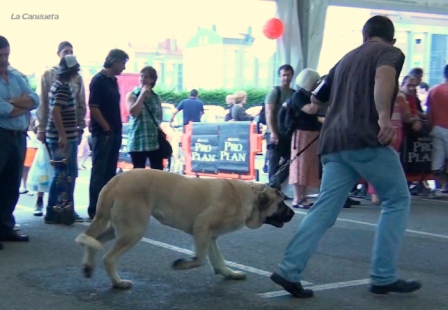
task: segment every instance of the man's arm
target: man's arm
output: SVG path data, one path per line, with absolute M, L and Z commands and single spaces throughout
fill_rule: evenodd
M 387 65 L 383 65 L 376 70 L 375 82 L 374 91 L 374 96 L 376 109 L 380 120 L 390 120 L 391 116 L 393 98 L 396 87 L 396 79 L 397 73 L 395 68 L 391 66 Z
M 16 107 L 15 107 L 10 103 L 4 99 L 0 98 L 0 116 L 3 117 L 7 118 L 11 117 L 16 117 L 26 113 L 29 113 L 29 110 L 23 109 Z
M 40 86 L 40 103 L 36 111 L 37 120 L 39 121 L 38 128 L 38 133 L 45 133 L 48 121 L 49 111 L 49 95 L 51 79 L 50 72 L 46 70 L 42 76 Z M 43 140 L 46 138 L 42 138 Z
M 378 136 L 378 141 L 384 145 L 389 145 L 395 142 L 396 132 L 391 120 L 392 104 L 394 98 L 393 98 L 397 85 L 397 71 L 394 66 L 384 65 L 377 68 L 376 72 L 374 90 L 374 96 L 375 106 L 379 116 L 378 123 L 380 130 Z
M 103 131 L 107 132 L 112 130 L 112 129 L 102 114 L 100 107 L 102 103 L 102 86 L 97 80 L 93 79 L 90 85 L 89 103 L 90 113 L 92 118 L 102 127 Z
M 274 88 L 267 94 L 265 102 L 265 107 L 266 123 L 271 133 L 270 141 L 275 144 L 278 142 L 278 138 L 279 134 L 277 123 L 277 119 L 275 114 L 277 101 L 277 90 Z
M 12 104 L 16 107 L 22 109 L 28 110 L 29 111 L 37 108 L 39 104 L 39 98 L 36 93 L 32 91 L 29 85 L 19 76 L 15 75 L 15 76 L 22 91 L 22 95 L 21 97 L 11 98 Z
M 99 108 L 97 107 L 90 106 L 90 110 L 91 116 L 94 120 L 98 122 L 101 127 L 102 127 L 103 131 L 107 132 L 111 130 L 111 128 L 110 126 L 104 118 Z
M 171 118 L 170 122 L 170 126 L 171 124 L 174 120 L 175 117 L 177 113 L 183 109 L 184 101 L 181 101 L 177 107 Z

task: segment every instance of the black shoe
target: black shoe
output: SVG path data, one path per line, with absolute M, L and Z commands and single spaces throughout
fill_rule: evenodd
M 360 205 L 361 203 L 360 201 L 352 199 L 349 197 L 348 197 L 346 201 L 346 204 L 353 205 Z
M 61 224 L 60 219 L 60 218 L 53 209 L 54 208 L 48 207 L 46 209 L 46 213 L 44 217 L 44 222 L 47 224 Z
M 270 277 L 271 280 L 278 285 L 281 286 L 289 293 L 294 297 L 299 298 L 308 298 L 313 297 L 314 292 L 310 289 L 304 289 L 300 282 L 296 283 L 288 281 L 279 275 L 275 273 L 273 273 Z
M 5 235 L 1 235 L 0 237 L 0 241 L 9 242 L 28 242 L 29 240 L 29 239 L 28 235 L 20 234 L 16 232 L 13 232 Z
M 417 290 L 421 288 L 422 286 L 421 282 L 413 280 L 402 280 L 400 279 L 388 285 L 371 285 L 370 289 L 370 293 L 371 292 L 375 294 L 387 294 L 391 292 L 400 293 L 410 293 Z

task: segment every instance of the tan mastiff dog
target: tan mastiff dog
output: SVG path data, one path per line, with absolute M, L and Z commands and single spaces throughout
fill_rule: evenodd
M 253 229 L 259 228 L 264 223 L 279 227 L 292 219 L 294 213 L 284 202 L 283 196 L 279 191 L 265 185 L 234 180 L 190 178 L 176 174 L 157 170 L 135 169 L 115 176 L 101 191 L 98 202 L 96 215 L 88 229 L 76 238 L 76 242 L 86 246 L 86 251 L 83 260 L 83 268 L 85 277 L 91 277 L 93 270 L 93 262 L 96 251 L 102 249 L 104 243 L 117 237 L 115 245 L 105 254 L 103 261 L 106 270 L 115 288 L 127 289 L 132 287 L 132 282 L 119 277 L 116 267 L 117 259 L 141 240 L 147 228 L 151 215 L 163 224 L 183 231 L 193 236 L 195 248 L 195 257 L 175 260 L 172 267 L 177 270 L 183 270 L 201 266 L 207 255 L 215 273 L 230 279 L 245 279 L 245 273 L 232 270 L 226 266 L 216 241 L 219 236 L 245 227 Z

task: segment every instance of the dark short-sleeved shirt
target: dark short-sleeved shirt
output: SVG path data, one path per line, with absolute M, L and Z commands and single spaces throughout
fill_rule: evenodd
M 176 107 L 179 111 L 183 110 L 183 119 L 184 125 L 187 125 L 190 121 L 193 122 L 200 122 L 202 112 L 204 112 L 203 103 L 202 101 L 196 98 L 189 98 L 180 102 L 180 104 Z
M 315 92 L 316 98 L 324 102 L 329 100 L 329 109 L 326 115 L 319 141 L 319 155 L 348 150 L 354 150 L 381 146 L 377 137 L 380 129 L 378 123 L 378 113 L 375 106 L 374 91 L 376 68 L 386 65 L 396 68 L 396 93 L 390 98 L 392 106 L 391 115 L 398 90 L 398 78 L 401 72 L 405 57 L 401 50 L 386 43 L 370 41 L 364 44 L 345 55 L 328 74 L 323 84 L 318 87 Z
M 243 107 L 241 105 L 237 104 L 235 104 L 232 108 L 232 119 L 235 121 L 251 121 L 254 119 L 251 115 L 247 114 Z
M 306 105 L 311 103 L 310 99 L 310 95 L 306 94 L 303 90 L 298 90 L 300 91 L 295 92 L 291 100 L 290 104 L 292 104 L 294 108 L 300 111 L 296 120 L 295 120 L 297 125 L 296 130 L 313 131 L 319 131 L 321 128 L 321 124 L 322 123 L 318 122 L 317 114 L 311 115 L 301 110 Z
M 104 118 L 108 123 L 112 131 L 116 133 L 121 134 L 122 127 L 120 105 L 120 93 L 116 77 L 107 77 L 102 70 L 93 77 L 90 84 L 89 105 L 90 108 L 98 108 L 101 112 Z M 97 121 L 93 118 L 91 119 L 92 133 L 94 135 L 99 134 L 103 132 L 103 129 Z

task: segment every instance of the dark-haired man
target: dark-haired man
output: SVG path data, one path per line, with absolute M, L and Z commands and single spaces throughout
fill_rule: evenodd
M 410 203 L 410 197 L 405 176 L 397 153 L 389 146 L 395 141 L 396 133 L 391 121 L 391 115 L 398 87 L 398 80 L 405 58 L 404 54 L 394 46 L 394 24 L 385 16 L 374 16 L 367 21 L 363 28 L 363 44 L 345 55 L 329 73 L 324 82 L 315 90 L 312 101 L 318 103 L 329 101 L 329 107 L 319 139 L 319 151 L 323 166 L 323 173 L 320 193 L 317 200 L 300 224 L 299 228 L 287 247 L 285 255 L 271 279 L 295 297 L 300 298 L 313 297 L 313 291 L 302 287 L 300 281 L 306 265 L 327 229 L 334 224 L 350 190 L 361 177 L 374 186 L 384 203 L 378 224 L 372 256 L 371 279 L 370 292 L 377 294 L 386 294 L 390 292 L 408 293 L 419 289 L 422 285 L 417 281 L 402 280 L 397 277 L 396 270 L 398 252 L 405 232 Z
M 15 220 L 13 213 L 19 197 L 19 191 L 25 158 L 26 148 L 26 134 L 30 119 L 30 111 L 36 109 L 39 103 L 39 99 L 35 92 L 32 91 L 20 74 L 9 69 L 10 44 L 5 37 L 0 36 L 0 139 L 1 143 L 0 154 L 0 182 L 1 186 L 0 195 L 0 249 L 4 248 L 1 241 L 18 242 L 29 241 L 28 236 L 19 234 L 14 230 Z
M 89 105 L 91 116 L 91 124 L 93 148 L 92 153 L 92 166 L 89 193 L 90 202 L 89 200 L 88 214 L 91 220 L 95 216 L 98 197 L 101 190 L 106 183 L 115 176 L 116 172 L 120 149 L 122 141 L 122 127 L 120 105 L 120 94 L 116 76 L 121 74 L 125 67 L 129 57 L 124 51 L 118 49 L 114 49 L 109 52 L 106 58 L 103 69 L 93 77 L 90 84 Z
M 174 112 L 170 120 L 170 124 L 171 126 L 174 119 L 178 112 L 183 110 L 183 124 L 186 125 L 190 122 L 200 122 L 202 116 L 204 112 L 203 102 L 198 99 L 198 91 L 195 89 L 191 90 L 189 98 L 181 101 Z
M 267 151 L 268 165 L 268 175 L 270 183 L 276 186 L 280 186 L 286 179 L 289 173 L 289 169 L 283 169 L 275 179 L 273 178 L 279 168 L 282 159 L 282 155 L 279 151 L 278 145 L 281 141 L 280 132 L 279 134 L 278 116 L 281 106 L 284 102 L 294 94 L 294 89 L 291 88 L 291 82 L 294 75 L 294 71 L 291 65 L 286 64 L 279 67 L 278 72 L 280 83 L 280 85 L 273 88 L 267 95 L 265 101 L 266 120 L 267 126 L 266 135 L 267 145 L 270 145 Z M 290 143 L 290 141 L 285 141 L 285 143 Z M 288 160 L 290 158 L 284 158 L 284 160 Z

